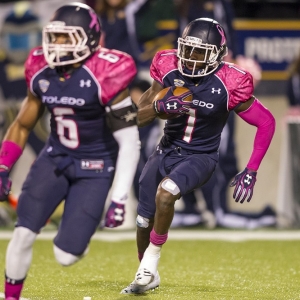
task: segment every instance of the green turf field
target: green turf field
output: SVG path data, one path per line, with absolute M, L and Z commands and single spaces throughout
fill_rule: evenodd
M 52 242 L 48 240 L 37 240 L 34 247 L 34 256 L 32 265 L 28 275 L 22 297 L 31 300 L 82 300 L 84 296 L 90 296 L 94 300 L 124 300 L 139 297 L 144 300 L 153 299 L 186 299 L 231 300 L 253 299 L 258 300 L 267 299 L 271 300 L 300 299 L 300 240 L 282 241 L 257 241 L 253 240 L 236 242 L 216 240 L 176 240 L 170 239 L 163 248 L 159 269 L 161 277 L 161 286 L 157 290 L 137 296 L 127 295 L 121 295 L 120 291 L 133 280 L 138 264 L 135 244 L 134 240 L 111 242 L 92 240 L 90 247 L 90 252 L 86 258 L 71 267 L 62 267 L 56 263 L 52 251 Z M 0 240 L 0 268 L 4 269 L 5 252 L 8 240 Z M 3 292 L 3 287 L 0 287 L 0 292 Z

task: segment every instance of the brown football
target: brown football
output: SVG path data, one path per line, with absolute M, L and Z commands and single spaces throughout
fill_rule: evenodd
M 173 95 L 175 96 L 179 96 L 187 92 L 189 92 L 189 89 L 185 87 L 175 87 L 175 88 L 173 91 Z M 170 89 L 172 87 L 168 87 L 166 88 L 165 88 L 159 92 L 157 94 L 153 100 L 153 102 L 154 102 L 163 98 L 167 93 Z M 177 117 L 181 115 L 177 114 L 171 114 L 161 113 L 157 115 L 160 119 L 164 119 L 164 120 L 168 119 L 172 119 Z M 182 101 L 191 102 L 193 99 L 193 95 L 189 95 Z

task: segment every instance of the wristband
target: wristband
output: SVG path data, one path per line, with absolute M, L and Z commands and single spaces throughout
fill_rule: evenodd
M 11 141 L 6 140 L 2 142 L 2 144 L 0 152 L 0 162 L 1 168 L 5 169 L 5 167 L 9 170 L 11 169 L 13 165 L 14 165 L 21 155 L 23 150 L 22 149 L 20 146 L 15 143 Z

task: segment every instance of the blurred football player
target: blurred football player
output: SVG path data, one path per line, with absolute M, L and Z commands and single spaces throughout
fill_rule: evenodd
M 151 87 L 144 93 L 139 102 L 138 123 L 141 127 L 153 121 L 159 114 L 169 114 L 170 118 L 166 121 L 163 136 L 159 144 L 144 168 L 140 178 L 140 189 L 136 223 L 137 227 L 137 245 L 140 262 L 134 281 L 120 293 L 140 293 L 156 288 L 160 283 L 158 268 L 162 245 L 167 241 L 169 229 L 173 218 L 175 201 L 185 194 L 206 183 L 212 175 L 218 162 L 218 151 L 221 133 L 229 114 L 234 112 L 247 123 L 257 127 L 252 154 L 245 169 L 236 175 L 230 186 L 235 186 L 233 196 L 236 202 L 249 202 L 252 196 L 258 168 L 271 142 L 275 128 L 275 119 L 271 113 L 253 94 L 253 83 L 252 76 L 246 71 L 233 64 L 222 61 L 227 52 L 226 38 L 224 30 L 217 21 L 207 18 L 199 18 L 189 23 L 178 41 L 178 49 L 158 51 L 152 62 L 150 73 L 154 80 Z M 163 88 L 181 86 L 188 88 L 193 95 L 193 101 L 188 102 L 184 101 L 185 93 L 181 96 L 174 96 L 167 92 L 161 100 L 152 101 Z M 181 114 L 176 118 L 171 118 L 172 114 Z
M 0 151 L 0 199 L 4 201 L 11 187 L 9 172 L 20 156 L 29 134 L 46 107 L 51 113 L 51 132 L 46 144 L 31 168 L 23 186 L 17 209 L 18 216 L 15 230 L 7 249 L 5 271 L 5 299 L 19 299 L 25 279 L 31 263 L 33 243 L 50 216 L 59 204 L 65 199 L 64 210 L 60 226 L 54 241 L 54 256 L 61 265 L 68 266 L 76 262 L 87 253 L 90 239 L 99 225 L 108 193 L 114 180 L 111 202 L 105 218 L 105 226 L 116 227 L 123 223 L 125 211 L 124 205 L 131 186 L 139 157 L 140 145 L 136 123 L 136 116 L 128 90 L 128 86 L 136 74 L 136 68 L 132 57 L 122 52 L 98 47 L 101 34 L 101 23 L 94 11 L 87 5 L 75 2 L 58 8 L 49 24 L 43 28 L 43 47 L 33 48 L 25 64 L 25 71 L 28 88 L 28 94 L 17 117 L 6 133 Z

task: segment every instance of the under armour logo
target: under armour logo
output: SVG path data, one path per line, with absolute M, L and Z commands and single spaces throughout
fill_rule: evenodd
M 91 80 L 85 80 L 87 81 L 81 80 L 80 81 L 80 87 L 82 87 L 83 89 L 84 86 L 89 87 L 91 87 Z
M 167 103 L 167 108 L 168 110 L 173 109 L 177 110 L 175 109 L 177 109 L 177 104 L 175 101 L 173 105 L 169 103 Z
M 248 174 L 246 174 L 246 179 L 245 177 L 244 181 L 246 184 L 250 184 L 252 179 L 252 176 Z
M 81 164 L 82 167 L 88 167 L 89 166 L 89 162 L 87 161 L 82 161 Z
M 123 216 L 124 210 L 120 208 L 115 208 L 115 220 L 118 221 L 123 221 Z
M 217 89 L 213 88 L 212 89 L 211 93 L 213 93 L 217 92 L 219 95 L 221 92 L 221 88 Z

